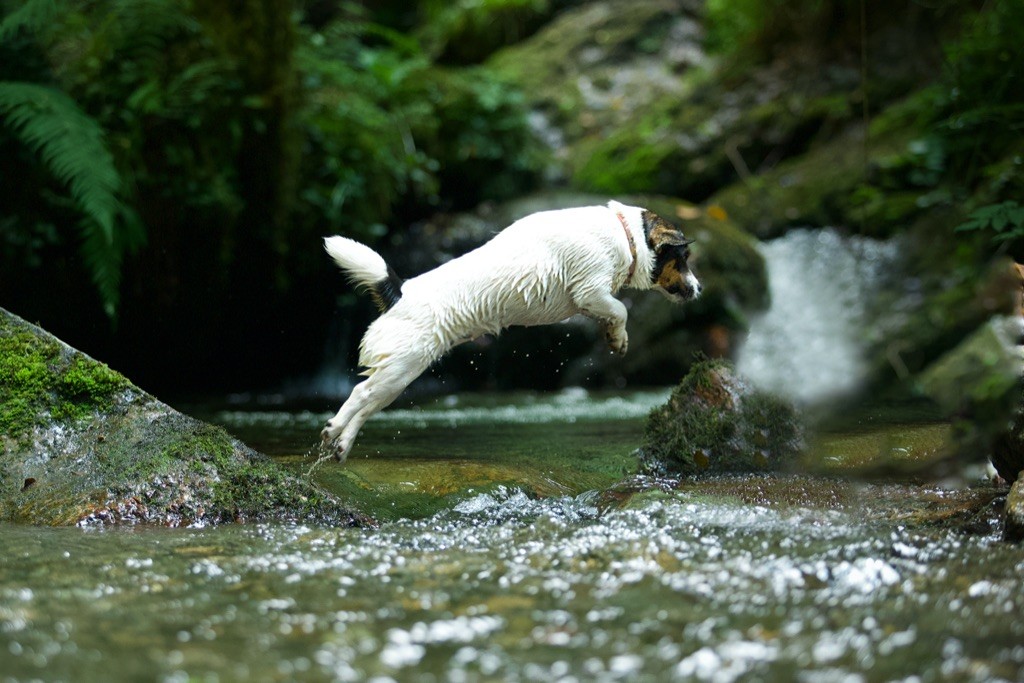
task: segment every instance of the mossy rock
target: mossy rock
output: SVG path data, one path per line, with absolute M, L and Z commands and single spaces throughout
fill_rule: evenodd
M 705 361 L 695 365 L 673 392 L 666 404 L 653 410 L 649 416 L 640 453 L 641 469 L 646 473 L 658 475 L 692 475 L 783 470 L 793 462 L 803 448 L 803 429 L 795 408 L 781 399 L 750 387 L 736 376 L 731 365 L 723 361 Z
M 369 521 L 309 483 L 289 475 L 269 459 L 244 445 L 222 430 L 179 413 L 132 384 L 126 377 L 0 308 L 0 520 L 48 525 L 101 524 L 147 522 L 176 526 L 262 519 L 316 520 L 350 526 Z
M 700 76 L 700 66 L 709 60 L 704 52 L 699 3 L 682 0 L 603 0 L 570 7 L 556 16 L 531 38 L 503 49 L 489 59 L 487 65 L 523 90 L 531 107 L 537 112 L 537 128 L 559 158 L 558 174 L 567 173 L 562 164 L 569 157 L 586 157 L 575 149 L 577 142 L 589 138 L 598 140 L 631 128 L 641 114 L 684 96 Z M 617 192 L 652 191 L 652 186 L 638 184 L 609 186 L 588 185 L 589 190 Z M 658 154 L 654 149 L 637 151 L 648 156 Z
M 833 225 L 845 227 L 868 234 L 886 236 L 895 229 L 909 224 L 927 208 L 926 188 L 899 187 L 884 180 L 883 168 L 895 169 L 908 154 L 914 135 L 913 131 L 893 132 L 882 138 L 870 138 L 865 144 L 863 127 L 854 126 L 828 143 L 811 148 L 803 155 L 783 162 L 766 172 L 732 184 L 713 195 L 707 202 L 723 208 L 734 221 L 761 238 L 776 237 L 792 227 Z

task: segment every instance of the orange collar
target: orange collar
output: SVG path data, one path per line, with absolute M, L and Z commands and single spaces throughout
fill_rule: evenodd
M 630 230 L 624 217 L 620 211 L 615 211 L 616 216 L 620 222 L 624 230 L 628 243 L 631 258 L 631 262 L 625 282 L 626 286 L 630 283 L 635 273 L 637 262 L 637 253 L 634 238 Z

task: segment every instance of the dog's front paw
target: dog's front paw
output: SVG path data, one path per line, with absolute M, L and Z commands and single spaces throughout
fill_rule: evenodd
M 318 450 L 321 455 L 321 459 L 332 457 L 339 462 L 344 462 L 347 457 L 349 449 L 342 439 L 338 438 L 342 428 L 336 428 L 329 422 L 321 432 L 321 443 Z
M 628 335 L 624 329 L 613 329 L 609 328 L 606 332 L 606 340 L 611 350 L 620 355 L 626 355 L 628 348 Z
M 326 445 L 336 440 L 342 431 L 342 425 L 335 424 L 333 419 L 327 422 L 320 434 L 322 443 Z

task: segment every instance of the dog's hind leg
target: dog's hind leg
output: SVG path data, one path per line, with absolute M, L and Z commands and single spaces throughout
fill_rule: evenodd
M 408 385 L 422 373 L 428 365 L 411 359 L 391 359 L 388 364 L 376 369 L 370 377 L 355 387 L 352 392 L 335 417 L 329 420 L 322 433 L 323 442 L 337 441 L 335 457 L 342 461 L 346 458 L 361 428 L 370 417 L 394 401 Z

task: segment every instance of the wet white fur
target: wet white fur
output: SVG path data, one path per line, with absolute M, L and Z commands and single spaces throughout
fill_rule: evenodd
M 321 437 L 327 442 L 336 442 L 338 459 L 344 459 L 366 419 L 390 403 L 433 362 L 456 345 L 488 333 L 495 334 L 512 325 L 534 326 L 555 323 L 581 313 L 603 324 L 611 349 L 623 355 L 627 351 L 626 308 L 613 295 L 622 288 L 651 289 L 655 257 L 645 241 L 641 209 L 612 202 L 608 205 L 540 212 L 521 218 L 479 248 L 403 283 L 400 301 L 371 324 L 360 343 L 360 362 L 368 379 L 356 386 L 337 414 L 327 422 Z M 324 243 L 329 254 L 356 284 L 369 287 L 388 276 L 385 261 L 368 247 L 343 237 L 328 237 Z M 623 214 L 635 243 L 637 264 L 631 282 L 625 282 L 632 259 L 627 238 L 615 211 Z M 691 273 L 689 284 L 697 292 L 700 287 Z

